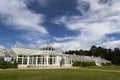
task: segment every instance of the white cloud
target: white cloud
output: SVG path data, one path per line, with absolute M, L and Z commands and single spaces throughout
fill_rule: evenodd
M 89 49 L 91 45 L 95 44 L 100 45 L 98 44 L 104 43 L 104 45 L 114 47 L 117 45 L 119 46 L 119 41 L 117 41 L 109 42 L 111 39 L 111 37 L 107 37 L 107 34 L 120 33 L 120 23 L 119 25 L 120 19 L 120 10 L 119 6 L 120 4 L 120 0 L 106 0 L 110 2 L 103 3 L 105 2 L 99 2 L 103 0 L 78 0 L 78 2 L 76 8 L 78 11 L 82 13 L 82 16 L 80 15 L 67 16 L 65 15 L 59 17 L 51 21 L 57 24 L 61 24 L 66 26 L 66 28 L 72 31 L 76 31 L 79 32 L 76 36 L 72 36 L 62 37 L 61 38 L 57 37 L 53 37 L 57 42 L 52 42 L 54 46 L 58 47 L 63 50 L 78 49 L 82 48 L 83 49 Z M 26 30 L 27 32 L 26 34 L 21 36 L 23 38 L 29 40 L 33 42 L 33 44 L 28 44 L 28 46 L 34 47 L 38 47 L 38 46 L 43 44 L 47 41 L 43 39 L 46 37 L 44 36 L 48 37 L 50 37 L 49 33 L 47 36 L 44 34 L 47 34 L 48 32 L 42 25 L 43 21 L 44 23 L 45 16 L 41 14 L 37 14 L 33 12 L 30 11 L 27 7 L 29 1 L 27 0 L 0 0 L 1 1 L 0 6 L 0 13 L 2 20 L 3 18 L 4 23 L 9 25 L 13 25 L 15 27 L 11 27 L 9 28 L 21 30 Z M 48 5 L 47 0 L 37 0 L 41 6 L 45 7 Z M 16 44 L 22 46 L 27 46 L 20 42 L 16 42 Z M 59 42 L 60 41 L 63 43 L 56 43 Z M 90 6 L 88 9 L 86 8 L 89 6 Z M 112 36 L 112 40 L 113 38 L 115 36 Z M 29 0 L 32 1 L 34 0 Z
M 0 49 L 4 49 L 6 48 L 2 45 L 0 45 Z
M 119 6 L 120 4 L 120 0 L 112 0 L 108 2 L 104 3 L 105 2 L 100 2 L 100 0 L 78 0 L 78 2 L 77 7 L 76 7 L 78 11 L 82 12 L 83 16 L 78 15 L 70 16 L 70 17 L 63 15 L 65 16 L 59 17 L 51 21 L 57 24 L 63 24 L 70 30 L 75 31 L 79 31 L 79 33 L 78 35 L 71 38 L 72 40 L 67 42 L 63 42 L 62 45 L 66 45 L 67 47 L 65 48 L 70 49 L 71 49 L 71 46 L 74 46 L 73 49 L 77 49 L 79 47 L 80 50 L 80 48 L 87 49 L 92 45 L 97 44 L 97 45 L 104 41 L 108 41 L 111 40 L 111 37 L 107 37 L 107 34 L 120 33 L 120 23 L 119 25 L 120 19 L 120 10 Z M 84 9 L 85 9 L 84 6 L 87 7 L 84 5 L 83 6 L 82 8 L 81 5 L 84 1 L 84 4 L 85 4 L 89 4 L 89 8 L 86 12 Z M 68 37 L 64 37 L 63 40 L 67 38 Z M 56 42 L 56 44 L 59 46 L 61 46 L 61 44 L 58 45 Z M 72 36 L 68 36 L 69 39 Z M 81 45 L 81 46 L 78 46 L 78 44 Z M 113 35 L 112 37 L 114 37 Z
M 114 40 L 116 41 L 111 41 L 101 44 L 100 46 L 113 49 L 116 48 L 120 48 L 120 40 Z
M 59 41 L 61 41 L 68 40 L 66 41 L 71 40 L 75 39 L 75 37 L 60 37 L 62 38 L 57 37 L 53 37 L 54 40 Z
M 45 16 L 44 15 L 39 13 L 40 14 L 34 13 L 36 12 L 31 12 L 27 7 L 27 5 L 30 3 L 26 3 L 26 0 L 0 0 L 1 1 L 0 6 L 0 17 L 3 23 L 7 25 L 11 25 L 12 26 L 8 26 L 8 28 L 20 30 L 25 31 L 20 35 L 18 37 L 23 39 L 26 40 L 31 41 L 32 43 L 27 45 L 29 47 L 34 47 L 38 45 L 35 44 L 31 44 L 33 43 L 38 40 L 41 40 L 42 42 L 42 38 L 46 37 L 50 34 L 48 32 L 42 24 L 44 22 L 45 18 Z M 19 42 L 17 42 L 17 46 L 19 44 L 21 46 L 27 46 Z
M 74 50 L 80 50 L 81 48 L 86 50 L 90 48 L 90 46 L 89 48 L 90 44 L 89 46 L 85 44 L 80 44 L 80 42 L 78 41 L 67 41 L 69 42 L 58 43 L 56 42 L 52 43 L 53 46 L 63 51 Z
M 14 46 L 20 47 L 33 48 L 41 48 L 41 47 L 46 45 L 47 44 L 46 40 L 42 39 L 35 39 L 35 41 L 31 41 L 31 43 L 29 43 L 23 44 L 22 42 L 18 41 L 15 42 Z M 12 44 L 11 47 L 13 46 Z
M 37 47 L 36 44 L 32 44 L 32 43 L 26 45 L 18 41 L 17 40 L 14 46 L 19 47 L 23 47 L 32 48 L 36 48 Z
M 45 34 L 48 33 L 45 28 L 40 24 L 43 23 L 44 19 L 44 15 L 40 14 L 36 14 L 36 13 L 30 11 L 26 6 L 26 5 L 23 0 L 0 0 L 1 1 L 0 6 L 0 14 L 2 17 L 3 20 L 4 18 L 3 22 L 9 25 L 11 25 L 15 26 L 10 28 L 18 29 L 22 30 L 33 31 Z
M 25 45 L 18 41 L 17 40 L 14 46 L 19 47 L 25 47 Z

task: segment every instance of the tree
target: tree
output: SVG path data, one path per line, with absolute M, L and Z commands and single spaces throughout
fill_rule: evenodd
M 82 49 L 74 51 L 70 50 L 70 51 L 65 52 L 65 54 L 70 54 L 74 55 L 72 54 L 80 55 L 91 56 L 95 56 L 99 57 L 99 56 L 105 59 L 110 61 L 114 64 L 116 65 L 120 65 L 120 49 L 119 48 L 115 48 L 114 50 L 101 47 L 97 47 L 94 45 L 93 45 L 90 50 L 82 50 Z

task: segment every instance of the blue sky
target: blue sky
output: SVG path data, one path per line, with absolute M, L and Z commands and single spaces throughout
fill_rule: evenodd
M 118 47 L 120 46 L 120 17 L 120 10 L 119 6 L 120 4 L 120 0 L 1 0 L 0 7 L 0 47 L 5 48 L 9 48 L 15 45 L 19 46 L 30 47 L 40 47 L 48 43 L 50 43 L 54 46 L 63 50 L 71 50 L 88 49 L 93 45 L 97 45 L 109 48 L 113 48 Z

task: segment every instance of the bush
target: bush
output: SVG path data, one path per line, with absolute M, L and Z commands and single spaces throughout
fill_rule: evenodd
M 108 66 L 113 65 L 109 62 L 105 63 L 101 63 L 102 66 Z
M 87 62 L 79 61 L 75 61 L 74 63 L 73 61 L 73 66 L 75 66 L 80 67 L 78 66 L 83 67 L 92 66 L 96 66 L 95 62 Z
M 12 62 L 8 62 L 3 60 L 0 60 L 0 68 L 2 69 L 13 68 L 17 68 L 17 63 L 15 59 L 13 63 Z
M 80 62 L 78 61 L 74 61 L 76 62 L 73 62 L 72 66 L 80 66 Z
M 13 67 L 14 68 L 18 68 L 18 65 L 16 60 L 14 60 Z

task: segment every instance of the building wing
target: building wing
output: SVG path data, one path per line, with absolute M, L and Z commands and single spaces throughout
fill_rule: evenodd
M 36 49 L 24 48 L 19 48 L 15 47 L 11 49 L 17 54 L 15 55 L 32 55 L 34 53 L 38 52 L 40 50 Z

